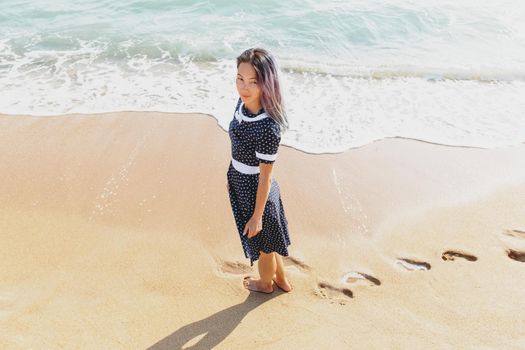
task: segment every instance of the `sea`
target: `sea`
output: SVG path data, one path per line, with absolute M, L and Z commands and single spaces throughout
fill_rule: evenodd
M 253 47 L 263 47 L 275 56 L 280 67 L 284 101 L 290 127 L 283 135 L 281 143 L 311 153 L 335 153 L 362 146 L 385 138 L 400 137 L 453 146 L 496 148 L 513 146 L 525 142 L 525 2 L 518 0 L 432 0 L 420 1 L 398 0 L 252 1 L 112 0 L 0 0 L 0 112 L 15 116 L 25 114 L 42 117 L 72 113 L 93 113 L 119 111 L 196 112 L 212 115 L 224 130 L 228 128 L 238 96 L 235 85 L 236 57 L 244 50 Z

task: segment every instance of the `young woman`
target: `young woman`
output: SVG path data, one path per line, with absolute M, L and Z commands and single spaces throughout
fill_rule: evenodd
M 288 225 L 281 198 L 279 185 L 271 175 L 281 137 L 281 132 L 288 128 L 288 121 L 283 105 L 278 76 L 279 72 L 275 59 L 269 52 L 261 48 L 252 48 L 243 52 L 237 59 L 237 70 L 236 87 L 240 96 L 229 129 L 232 157 L 227 173 L 227 187 L 235 221 L 245 255 L 253 267 L 253 261 L 258 260 L 259 280 L 248 276 L 244 277 L 244 287 L 255 292 L 272 293 L 274 283 L 285 292 L 290 292 L 292 287 L 286 277 L 282 256 L 289 256 L 287 248 L 290 244 Z

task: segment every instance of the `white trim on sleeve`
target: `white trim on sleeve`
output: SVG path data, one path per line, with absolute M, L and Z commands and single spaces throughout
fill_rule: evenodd
M 271 161 L 275 161 L 277 157 L 277 154 L 266 154 L 260 153 L 256 151 L 256 157 L 261 159 Z

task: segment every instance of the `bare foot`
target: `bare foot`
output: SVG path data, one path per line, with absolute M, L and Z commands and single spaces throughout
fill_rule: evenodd
M 274 275 L 273 280 L 273 281 L 279 288 L 285 292 L 290 292 L 293 290 L 293 286 L 290 284 L 286 278 L 286 277 L 283 279 L 277 279 L 276 275 Z
M 269 294 L 273 292 L 273 288 L 272 286 L 268 287 L 263 285 L 260 279 L 256 280 L 254 279 L 250 276 L 246 276 L 243 281 L 244 287 L 250 290 Z

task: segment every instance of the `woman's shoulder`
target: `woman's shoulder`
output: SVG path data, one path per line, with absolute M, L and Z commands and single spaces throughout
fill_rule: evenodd
M 267 135 L 269 134 L 276 137 L 280 137 L 281 135 L 281 131 L 278 122 L 269 116 L 267 116 L 267 117 L 261 120 L 260 119 L 262 132 L 263 135 Z
M 267 122 L 266 123 L 270 128 L 280 130 L 279 123 L 269 115 L 265 118 L 263 119 Z

